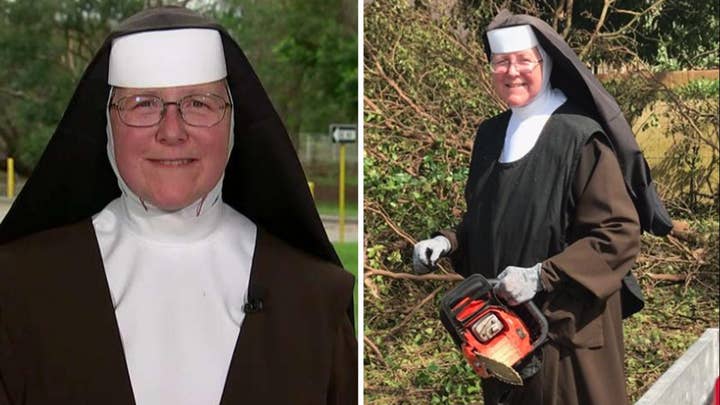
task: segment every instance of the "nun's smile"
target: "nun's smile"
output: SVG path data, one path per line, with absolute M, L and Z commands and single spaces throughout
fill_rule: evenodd
M 186 96 L 194 94 L 212 94 L 220 96 L 227 102 L 227 94 L 223 80 L 199 85 L 150 89 L 138 89 L 118 88 L 114 96 L 115 100 L 132 95 L 140 94 L 160 97 L 166 103 L 164 116 L 158 124 L 147 127 L 134 127 L 126 125 L 120 118 L 118 110 L 112 110 L 111 121 L 117 166 L 120 174 L 129 188 L 144 201 L 164 210 L 172 211 L 184 208 L 206 195 L 219 181 L 224 171 L 228 154 L 230 123 L 230 113 L 226 113 L 220 122 L 210 127 L 201 127 L 188 125 L 181 116 L 177 105 L 171 103 Z
M 493 65 L 500 64 L 500 66 L 505 66 L 507 70 L 500 73 L 494 72 L 492 76 L 495 90 L 501 99 L 507 103 L 509 107 L 521 107 L 527 105 L 540 91 L 542 87 L 542 63 L 534 63 L 540 61 L 540 56 L 538 51 L 534 48 L 516 52 L 499 54 L 493 54 L 491 62 Z M 531 64 L 533 69 L 528 72 L 524 72 L 518 65 Z

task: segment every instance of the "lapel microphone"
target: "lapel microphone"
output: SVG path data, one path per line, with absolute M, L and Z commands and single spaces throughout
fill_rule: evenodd
M 243 307 L 243 311 L 247 314 L 258 313 L 262 311 L 264 307 L 265 288 L 258 285 L 254 285 L 252 281 L 248 289 L 248 298 L 246 302 Z

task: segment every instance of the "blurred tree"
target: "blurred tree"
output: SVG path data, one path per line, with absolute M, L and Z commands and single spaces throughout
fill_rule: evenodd
M 720 3 L 716 0 L 698 0 L 694 1 L 680 0 L 667 0 L 656 14 L 647 17 L 641 30 L 644 40 L 640 43 L 639 50 L 640 56 L 660 70 L 670 70 L 700 68 L 718 68 L 720 56 L 720 43 L 717 38 L 720 33 Z
M 356 5 L 346 0 L 333 0 L 331 4 L 318 0 L 294 1 L 218 0 L 214 1 L 198 0 L 173 1 L 169 0 L 42 0 L 31 1 L 0 0 L 0 153 L 15 157 L 17 170 L 24 174 L 29 174 L 62 116 L 76 84 L 87 64 L 110 30 L 122 20 L 144 8 L 170 4 L 184 5 L 219 20 L 238 41 L 249 57 L 293 137 L 301 131 L 326 131 L 331 122 L 357 122 L 357 62 Z
M 31 2 L 23 1 L 1 0 L 0 5 L 0 148 L 4 148 L 6 155 L 16 157 L 17 171 L 27 175 L 35 164 L 63 113 L 77 81 L 82 74 L 88 62 L 111 28 L 127 16 L 143 8 L 143 0 L 107 1 L 79 0 L 39 0 Z
M 356 4 L 347 0 L 312 0 L 300 1 L 282 0 L 270 2 L 251 0 L 227 0 L 224 10 L 218 10 L 217 16 L 239 41 L 255 68 L 280 114 L 285 119 L 289 131 L 295 139 L 300 132 L 326 132 L 331 122 L 357 122 L 357 15 Z M 239 13 L 242 18 L 233 18 Z

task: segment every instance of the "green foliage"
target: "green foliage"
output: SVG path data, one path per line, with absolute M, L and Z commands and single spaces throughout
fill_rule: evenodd
M 629 123 L 633 123 L 642 115 L 646 108 L 660 97 L 660 91 L 657 83 L 651 81 L 642 74 L 628 74 L 604 80 L 602 83 L 605 88 L 615 99 L 619 105 Z
M 364 167 L 366 264 L 369 268 L 403 272 L 410 271 L 412 244 L 398 233 L 398 229 L 415 239 L 424 239 L 433 231 L 456 224 L 464 207 L 463 190 L 468 171 L 470 150 L 476 125 L 502 108 L 498 100 L 491 96 L 489 77 L 480 43 L 459 15 L 443 10 L 425 10 L 400 2 L 376 0 L 365 7 L 365 95 L 366 99 Z M 415 283 L 375 276 L 366 278 L 365 309 L 365 333 L 384 355 L 380 359 L 366 347 L 366 397 L 369 402 L 381 404 L 410 403 L 472 403 L 479 399 L 479 382 L 456 350 L 437 319 L 435 305 L 446 287 L 441 283 Z M 414 313 L 410 309 L 425 299 L 432 300 Z
M 364 173 L 366 265 L 369 273 L 365 280 L 365 334 L 375 347 L 365 346 L 365 398 L 369 403 L 386 404 L 433 403 L 479 403 L 481 395 L 478 381 L 442 328 L 437 315 L 438 300 L 453 284 L 446 282 L 387 277 L 373 270 L 410 273 L 413 240 L 426 239 L 433 231 L 454 226 L 464 210 L 463 188 L 468 174 L 469 154 L 476 125 L 504 108 L 492 93 L 482 48 L 474 34 L 494 12 L 495 1 L 482 0 L 464 2 L 471 13 L 448 11 L 441 3 L 376 0 L 365 6 L 365 128 Z M 635 400 L 706 327 L 717 326 L 718 286 L 717 260 L 708 260 L 711 254 L 717 256 L 717 218 L 692 222 L 703 236 L 686 251 L 666 240 L 644 236 L 639 274 L 648 302 L 646 309 L 626 323 L 628 390 Z M 632 125 L 641 128 L 655 126 L 678 136 L 678 144 L 697 145 L 694 139 L 715 145 L 717 98 L 700 99 L 664 88 L 645 73 L 610 80 L 605 85 L 616 98 Z M 673 191 L 665 190 L 673 175 L 683 171 L 676 163 L 665 172 L 655 170 L 654 177 L 672 205 L 690 195 L 687 181 Z M 572 43 L 581 47 L 594 23 L 588 18 L 569 34 Z M 683 285 L 658 283 L 650 274 L 658 273 L 685 274 L 692 274 Z M 717 162 L 700 160 L 687 170 L 699 176 L 701 166 L 717 170 Z M 707 201 L 698 201 L 695 209 L 672 210 L 696 218 Z M 678 154 L 691 161 L 702 152 L 691 148 Z M 653 108 L 655 119 L 639 121 Z M 689 328 L 685 317 L 695 317 L 697 323 Z M 587 59 L 604 54 L 593 48 Z M 527 2 L 510 3 L 517 10 Z M 443 260 L 441 274 L 451 267 Z M 591 13 L 599 16 L 601 4 Z M 600 42 L 599 48 L 613 45 Z M 626 20 L 613 19 L 615 25 Z M 702 263 L 689 252 L 698 254 Z
M 691 81 L 685 85 L 673 90 L 682 98 L 685 99 L 708 100 L 717 99 L 720 94 L 720 80 L 716 79 L 700 79 Z
M 58 1 L 40 0 L 32 2 L 2 0 L 0 4 L 0 123 L 0 146 L 4 145 L 8 155 L 17 157 L 17 170 L 22 173 L 28 173 L 34 165 L 57 124 L 71 96 L 75 83 L 79 78 L 88 62 L 113 24 L 128 15 L 141 10 L 143 1 L 100 2 L 96 1 Z
M 705 219 L 696 219 L 688 221 L 690 231 L 683 235 L 682 244 L 661 238 L 644 235 L 642 253 L 634 270 L 638 277 L 646 299 L 646 307 L 623 323 L 626 348 L 625 362 L 629 395 L 632 402 L 636 401 L 662 373 L 687 350 L 707 328 L 718 327 L 720 301 L 720 273 L 718 269 L 718 213 Z M 657 278 L 658 274 L 664 275 L 666 279 L 675 276 L 677 281 L 667 281 Z
M 479 89 L 488 88 L 488 73 L 484 66 L 480 45 L 456 16 L 432 17 L 402 3 L 376 1 L 366 8 L 365 96 L 372 102 L 366 110 L 365 133 L 364 184 L 368 203 L 381 205 L 398 224 L 412 235 L 423 238 L 429 231 L 458 221 L 454 209 L 463 207 L 463 186 L 467 173 L 470 146 L 476 125 L 485 118 L 497 112 L 501 107 L 495 98 L 485 96 Z M 372 228 L 383 227 L 381 218 L 370 215 L 367 220 Z M 409 218 L 405 214 L 415 210 L 423 213 Z M 368 239 L 385 236 L 370 234 Z
M 0 132 L 0 149 L 17 159 L 17 171 L 26 174 L 30 172 L 66 108 L 75 86 L 87 64 L 111 29 L 127 17 L 141 10 L 148 4 L 158 5 L 176 3 L 169 1 L 121 0 L 48 0 L 26 1 L 0 0 Z M 217 19 L 228 29 L 248 55 L 281 116 L 288 125 L 291 134 L 298 134 L 300 130 L 327 131 L 328 125 L 334 122 L 355 122 L 357 118 L 357 37 L 355 27 L 344 12 L 348 2 L 337 0 L 330 4 L 320 0 L 297 2 L 263 2 L 236 0 L 217 0 L 210 2 L 190 2 L 188 6 Z
M 324 1 L 319 0 L 263 2 L 240 0 L 229 0 L 228 3 L 234 6 L 216 14 L 242 46 L 269 94 L 276 108 L 285 121 L 292 136 L 305 132 L 326 132 L 330 123 L 354 123 L 357 119 L 357 34 L 354 22 L 345 10 L 349 5 L 342 0 Z M 236 18 L 237 9 L 242 10 L 242 18 Z
M 648 39 L 639 43 L 638 52 L 645 60 L 655 66 L 657 70 L 673 70 L 693 68 L 715 68 L 719 67 L 720 44 L 717 40 L 720 29 L 720 4 L 715 0 L 702 0 L 698 1 L 680 0 L 665 1 L 656 12 L 645 17 L 645 23 L 639 34 Z

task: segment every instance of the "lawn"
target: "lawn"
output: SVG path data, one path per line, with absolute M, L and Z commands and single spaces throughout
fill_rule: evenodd
M 339 216 L 339 207 L 337 202 L 333 201 L 317 201 L 316 204 L 317 209 L 321 216 L 323 215 L 330 216 Z M 345 214 L 346 218 L 357 218 L 357 201 L 346 201 L 345 210 Z
M 345 268 L 356 277 L 356 283 L 354 292 L 354 296 L 355 326 L 357 331 L 358 309 L 357 285 L 358 265 L 358 246 L 357 242 L 345 242 L 343 243 L 334 243 L 334 247 Z

